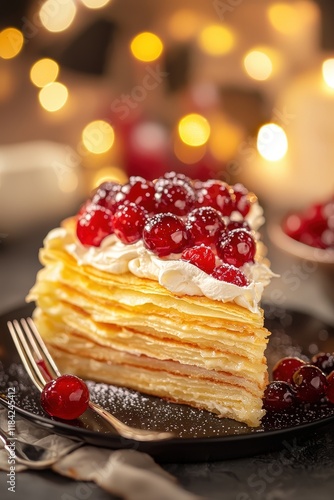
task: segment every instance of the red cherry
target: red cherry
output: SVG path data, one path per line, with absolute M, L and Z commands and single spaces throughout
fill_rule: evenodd
M 211 244 L 215 244 L 218 238 L 225 230 L 225 223 L 220 213 L 212 207 L 201 207 L 193 210 L 188 216 L 186 224 L 187 230 L 188 230 L 193 244 L 196 245 L 203 243 L 207 245 Z
M 85 245 L 94 246 L 98 247 L 105 237 L 113 233 L 113 228 L 111 218 L 111 210 L 97 205 L 88 207 L 88 210 L 85 212 L 78 218 L 76 232 L 78 238 L 81 243 Z
M 233 191 L 235 196 L 235 200 L 234 209 L 235 210 L 241 213 L 244 217 L 249 213 L 251 206 L 251 202 L 249 197 L 248 194 L 249 193 L 245 186 L 239 183 L 233 186 Z
M 326 390 L 326 396 L 329 402 L 333 404 L 334 404 L 334 371 L 333 371 L 327 376 L 327 380 L 328 386 Z
M 311 360 L 312 364 L 318 367 L 324 374 L 329 375 L 334 369 L 334 353 L 318 353 L 317 355 L 313 356 Z
M 222 261 L 236 267 L 240 267 L 249 262 L 254 262 L 254 259 L 256 251 L 256 244 L 254 239 L 250 233 L 243 229 L 235 229 L 220 238 L 217 245 L 217 252 Z
M 181 259 L 187 261 L 196 266 L 208 274 L 212 273 L 215 267 L 215 255 L 211 248 L 207 246 L 202 245 L 198 246 L 195 246 L 191 248 L 186 249 L 182 252 Z
M 249 282 L 243 272 L 239 269 L 233 266 L 226 264 L 222 264 L 215 269 L 212 274 L 213 277 L 218 280 L 228 282 L 240 287 L 245 287 L 249 285 Z
M 170 180 L 174 182 L 178 182 L 187 183 L 190 185 L 191 185 L 191 179 L 182 173 L 177 173 L 173 171 L 171 171 L 165 173 L 162 178 L 165 179 Z M 161 178 L 156 181 L 159 182 L 159 181 Z
M 186 215 L 193 208 L 195 201 L 195 195 L 194 191 L 190 185 L 183 181 L 176 181 L 164 179 L 159 185 L 158 181 L 155 186 L 156 192 L 155 196 L 157 212 L 164 213 L 170 212 L 180 216 Z
M 290 409 L 294 407 L 296 403 L 296 397 L 293 389 L 289 383 L 282 381 L 276 381 L 269 384 L 266 388 L 264 393 L 263 404 L 263 408 L 268 411 L 284 411 Z
M 92 200 L 92 204 L 102 206 L 109 209 L 113 213 L 115 210 L 117 205 L 116 196 L 118 192 L 122 189 L 120 184 L 113 182 L 109 181 L 103 183 L 98 187 L 93 196 Z
M 141 206 L 131 202 L 125 203 L 127 204 L 119 205 L 112 217 L 112 221 L 115 235 L 125 244 L 132 244 L 140 240 L 142 236 L 142 232 L 148 215 L 146 210 Z
M 171 213 L 164 214 L 158 214 L 148 219 L 143 231 L 143 238 L 144 246 L 160 257 L 166 256 L 172 253 L 180 253 L 188 246 L 189 240 L 189 236 L 184 223 L 182 219 Z
M 233 192 L 232 188 L 225 183 L 220 181 L 209 180 L 209 181 L 204 182 L 201 189 L 197 191 L 197 206 L 210 206 L 221 212 L 225 216 L 230 215 L 233 210 L 235 201 L 235 196 Z
M 123 186 L 122 187 L 116 198 L 117 202 L 122 203 L 126 201 L 132 202 L 136 204 L 141 206 L 150 213 L 155 211 L 155 198 L 154 200 L 155 191 L 154 184 L 150 181 L 138 176 L 131 176 L 128 183 Z
M 304 365 L 297 370 L 293 375 L 293 383 L 299 400 L 306 403 L 314 403 L 320 401 L 324 395 L 326 391 L 328 385 L 326 377 L 322 371 L 317 367 L 310 365 Z
M 294 357 L 285 357 L 277 362 L 273 369 L 273 379 L 277 381 L 284 381 L 292 384 L 292 379 L 293 375 L 301 366 L 306 365 L 304 361 L 298 358 Z
M 51 416 L 69 420 L 75 419 L 82 415 L 88 407 L 89 401 L 89 390 L 83 380 L 73 375 L 63 375 L 49 382 L 45 385 L 41 394 L 41 404 L 46 413 L 47 413 Z

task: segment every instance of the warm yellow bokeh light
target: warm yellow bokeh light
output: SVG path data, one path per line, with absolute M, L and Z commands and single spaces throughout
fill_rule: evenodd
M 298 12 L 294 5 L 290 5 L 289 3 L 276 3 L 269 6 L 267 12 L 268 18 L 272 26 L 278 31 L 284 34 L 289 35 L 295 33 L 298 28 L 299 22 L 298 16 Z
M 259 81 L 263 81 L 268 79 L 272 75 L 273 69 L 273 64 L 271 58 L 267 54 L 262 51 L 258 50 L 253 50 L 246 54 L 244 61 L 244 66 L 247 73 L 251 78 Z
M 68 98 L 68 91 L 66 86 L 58 82 L 54 82 L 47 85 L 40 90 L 39 95 L 39 100 L 42 107 L 46 110 L 50 112 L 54 112 L 60 110 L 65 104 Z
M 281 127 L 274 123 L 269 123 L 262 126 L 258 132 L 257 141 L 257 149 L 261 156 L 265 159 L 273 162 L 281 160 L 286 154 L 288 150 L 288 141 L 285 132 Z
M 103 7 L 107 5 L 110 1 L 111 0 L 81 0 L 82 3 L 87 7 L 91 9 L 98 9 Z
M 322 67 L 322 72 L 323 78 L 325 82 L 330 88 L 334 89 L 334 58 L 330 58 L 323 62 Z
M 198 42 L 201 49 L 206 53 L 213 56 L 220 56 L 229 53 L 234 47 L 236 43 L 236 37 L 233 31 L 228 27 L 217 24 L 213 24 L 205 27 L 201 32 L 199 36 Z
M 124 170 L 119 167 L 113 166 L 104 167 L 97 172 L 94 176 L 92 180 L 91 187 L 92 190 L 98 187 L 101 183 L 109 181 L 116 182 L 121 183 L 119 184 L 124 184 L 128 181 L 128 177 L 124 171 Z
M 86 149 L 92 153 L 97 154 L 102 154 L 108 151 L 113 145 L 115 136 L 114 131 L 111 125 L 107 122 L 103 120 L 95 120 L 97 121 L 90 122 L 84 129 L 82 133 L 82 140 L 84 145 Z
M 185 41 L 190 39 L 197 33 L 201 23 L 201 19 L 198 13 L 192 10 L 188 9 L 182 9 L 175 12 L 171 17 L 168 22 L 168 28 L 169 32 L 173 39 L 180 41 Z
M 174 143 L 174 152 L 176 157 L 183 163 L 188 165 L 192 165 L 200 161 L 204 156 L 207 150 L 206 144 L 195 148 L 186 144 L 177 136 Z
M 53 0 L 48 0 L 42 4 L 39 14 L 41 22 L 46 29 L 51 32 L 59 32 L 63 31 L 69 27 L 72 23 L 75 17 L 77 10 L 77 8 L 74 1 L 72 0 L 61 1 L 61 2 Z
M 153 33 L 149 32 L 143 32 L 134 37 L 130 46 L 133 56 L 137 59 L 146 62 L 150 62 L 158 59 L 161 54 L 163 50 L 163 44 L 159 37 Z
M 13 58 L 19 54 L 22 48 L 24 43 L 24 39 L 23 34 L 19 30 L 15 28 L 10 27 L 5 29 L 0 32 L 0 57 L 4 59 L 9 59 Z
M 308 25 L 314 22 L 319 16 L 319 8 L 314 2 L 306 1 L 298 1 L 291 5 L 289 2 L 278 2 L 273 4 L 268 7 L 267 16 L 272 26 L 279 32 L 287 36 L 296 36 Z
M 55 81 L 58 75 L 59 71 L 59 66 L 54 60 L 47 58 L 43 58 L 34 63 L 30 71 L 30 78 L 33 84 L 39 87 L 43 87 Z
M 182 141 L 190 146 L 195 147 L 201 146 L 205 144 L 208 140 L 210 135 L 210 126 L 206 118 L 201 115 L 193 113 L 185 116 L 179 121 L 178 128 L 179 135 Z

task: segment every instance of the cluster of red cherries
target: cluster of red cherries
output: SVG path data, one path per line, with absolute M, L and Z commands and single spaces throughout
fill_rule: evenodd
M 323 249 L 334 249 L 334 197 L 321 204 L 313 204 L 306 210 L 302 212 L 294 214 L 290 214 L 283 223 L 283 229 L 286 234 L 292 238 L 300 242 L 313 247 Z
M 77 237 L 83 245 L 99 247 L 106 236 L 113 234 L 124 244 L 133 244 L 141 240 L 146 248 L 161 258 L 173 254 L 181 255 L 181 259 L 189 262 L 219 280 L 230 282 L 240 286 L 248 286 L 248 280 L 240 269 L 245 263 L 254 262 L 256 250 L 256 242 L 250 227 L 245 219 L 256 197 L 241 184 L 237 184 L 233 187 L 219 180 L 194 181 L 182 174 L 169 172 L 153 182 L 137 176 L 130 177 L 129 182 L 123 185 L 113 182 L 104 182 L 96 190 L 78 213 L 77 226 Z M 239 212 L 241 221 L 230 220 L 232 212 Z M 216 267 L 216 255 L 223 262 Z
M 324 401 L 334 404 L 334 353 L 318 353 L 308 362 L 296 357 L 286 357 L 280 360 L 273 369 L 273 381 L 267 387 L 264 394 L 263 407 L 268 411 L 278 411 L 280 412 L 292 409 L 301 404 L 310 403 L 318 403 Z

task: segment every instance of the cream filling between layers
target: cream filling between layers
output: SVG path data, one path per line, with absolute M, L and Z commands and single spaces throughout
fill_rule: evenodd
M 178 295 L 205 296 L 213 300 L 224 302 L 233 302 L 255 313 L 259 312 L 259 304 L 265 287 L 275 275 L 266 264 L 259 262 L 252 264 L 245 264 L 242 269 L 250 283 L 247 287 L 240 287 L 233 284 L 217 280 L 190 263 L 180 260 L 178 255 L 171 255 L 163 259 L 158 257 L 145 248 L 142 241 L 130 245 L 126 245 L 119 241 L 115 235 L 110 235 L 103 240 L 100 247 L 87 247 L 81 244 L 72 233 L 68 232 L 65 228 L 56 228 L 49 233 L 45 240 L 45 245 L 52 244 L 52 240 L 62 239 L 65 250 L 77 260 L 78 265 L 89 265 L 97 269 L 115 274 L 130 272 L 140 278 L 146 278 L 158 281 L 162 286 L 171 292 Z M 217 266 L 221 262 L 217 259 Z

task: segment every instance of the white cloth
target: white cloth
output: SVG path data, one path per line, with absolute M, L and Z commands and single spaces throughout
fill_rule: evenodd
M 19 417 L 16 413 L 15 437 L 28 443 L 37 444 L 44 446 L 57 452 L 61 451 L 63 457 L 50 467 L 55 472 L 73 479 L 83 481 L 93 481 L 105 490 L 126 500 L 182 500 L 199 500 L 199 497 L 188 492 L 178 485 L 175 478 L 164 470 L 147 454 L 132 450 L 111 450 L 85 445 L 67 454 L 65 449 L 70 450 L 73 444 L 73 440 L 52 433 L 31 423 L 27 420 Z M 0 470 L 9 471 L 8 455 L 0 440 Z M 0 427 L 7 431 L 7 412 L 6 408 L 0 408 Z M 17 463 L 15 467 L 15 472 L 26 470 L 24 466 Z

